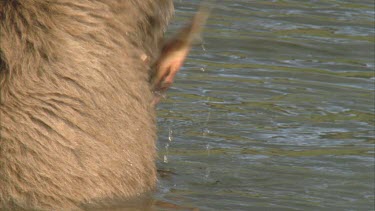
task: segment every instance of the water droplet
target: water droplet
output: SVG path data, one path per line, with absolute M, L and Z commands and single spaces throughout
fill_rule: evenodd
M 203 131 L 202 135 L 205 136 L 207 136 L 210 132 L 208 128 L 204 128 Z
M 164 163 L 168 163 L 168 159 L 167 155 L 164 155 L 163 161 Z
M 210 150 L 211 148 L 209 144 L 206 145 L 207 154 L 209 157 L 210 153 Z
M 170 127 L 169 129 L 169 134 L 168 138 L 169 142 L 172 142 L 173 140 L 173 131 Z

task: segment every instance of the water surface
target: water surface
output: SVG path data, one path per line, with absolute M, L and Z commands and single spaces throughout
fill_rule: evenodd
M 166 100 L 158 106 L 159 140 L 159 169 L 170 173 L 160 179 L 159 190 L 155 197 L 162 201 L 203 210 L 374 210 L 374 168 L 375 124 L 374 91 L 375 87 L 374 60 L 374 4 L 372 0 L 321 0 L 317 1 L 287 0 L 257 1 L 245 0 L 217 1 L 205 31 L 203 44 L 195 46 Z M 176 17 L 169 30 L 173 33 L 193 16 L 200 1 L 182 1 L 176 0 Z

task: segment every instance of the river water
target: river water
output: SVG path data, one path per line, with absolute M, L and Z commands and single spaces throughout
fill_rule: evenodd
M 267 0 L 263 1 L 241 0 L 217 0 L 203 35 L 203 43 L 195 46 L 165 100 L 158 107 L 159 138 L 158 142 L 159 154 L 158 167 L 161 173 L 158 191 L 155 197 L 161 201 L 202 210 L 374 210 L 374 168 L 375 124 L 374 91 L 375 87 L 374 58 L 374 0 Z M 168 32 L 174 33 L 195 14 L 200 1 L 176 1 L 176 16 Z

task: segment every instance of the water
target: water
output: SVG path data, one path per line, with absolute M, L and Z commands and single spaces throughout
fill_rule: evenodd
M 168 95 L 168 99 L 158 106 L 159 140 L 159 169 L 171 173 L 160 179 L 159 190 L 155 197 L 161 201 L 202 210 L 374 210 L 374 168 L 375 124 L 374 91 L 375 87 L 374 58 L 375 31 L 374 26 L 374 4 L 372 0 L 355 1 L 351 0 L 282 0 L 262 1 L 240 0 L 223 0 L 217 2 L 204 33 L 204 44 L 195 46 Z M 199 1 L 178 1 L 176 1 L 176 17 L 169 31 L 174 32 L 194 15 Z

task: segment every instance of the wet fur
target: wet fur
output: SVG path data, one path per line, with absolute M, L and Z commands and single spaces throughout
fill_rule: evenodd
M 103 198 L 130 198 L 152 190 L 156 184 L 155 154 L 155 113 L 152 103 L 152 95 L 149 81 L 150 73 L 149 65 L 141 60 L 142 55 L 146 54 L 152 63 L 158 55 L 164 30 L 173 11 L 172 1 L 168 0 L 11 0 L 0 0 L 0 140 L 0 209 L 80 209 L 81 205 Z

